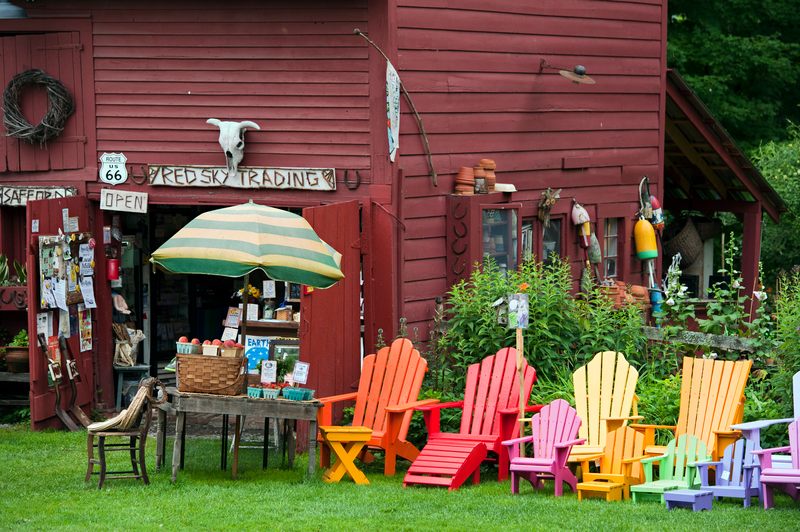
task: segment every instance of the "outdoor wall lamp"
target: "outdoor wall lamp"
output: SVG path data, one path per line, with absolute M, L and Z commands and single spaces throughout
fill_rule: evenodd
M 0 19 L 20 19 L 29 18 L 25 10 L 10 3 L 9 0 L 0 0 Z
M 544 58 L 540 59 L 540 64 L 538 74 L 541 74 L 544 68 L 559 70 L 559 73 L 566 78 L 571 80 L 576 84 L 595 84 L 594 80 L 586 75 L 586 71 L 585 67 L 578 65 L 572 70 L 561 69 L 550 65 Z

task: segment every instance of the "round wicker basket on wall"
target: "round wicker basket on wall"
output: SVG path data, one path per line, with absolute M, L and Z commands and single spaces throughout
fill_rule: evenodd
M 699 258 L 703 251 L 703 242 L 691 218 L 687 218 L 683 229 L 672 239 L 663 243 L 664 262 L 668 263 L 676 253 L 681 253 L 682 259 L 680 265 L 684 269 L 690 266 Z

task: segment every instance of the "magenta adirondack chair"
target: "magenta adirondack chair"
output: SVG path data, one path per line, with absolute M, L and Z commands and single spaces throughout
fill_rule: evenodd
M 529 481 L 534 489 L 542 488 L 542 479 L 555 479 L 555 497 L 563 495 L 563 482 L 567 483 L 574 493 L 577 489 L 577 479 L 567 466 L 567 460 L 573 446 L 582 444 L 586 439 L 575 439 L 582 421 L 573 408 L 564 400 L 558 399 L 545 406 L 531 419 L 532 435 L 503 442 L 509 454 L 513 495 L 519 493 L 519 478 Z M 532 443 L 533 451 L 533 458 L 521 456 L 519 452 L 519 443 Z
M 789 424 L 789 432 L 790 446 L 767 449 L 751 452 L 759 457 L 761 471 L 760 480 L 762 488 L 762 497 L 765 509 L 774 508 L 773 489 L 776 488 L 789 494 L 796 503 L 800 495 L 798 488 L 800 484 L 800 418 Z M 772 462 L 772 454 L 789 452 L 791 456 L 791 468 L 774 468 Z
M 503 348 L 496 354 L 468 367 L 464 401 L 416 407 L 423 414 L 429 436 L 426 446 L 410 468 L 404 480 L 404 485 L 413 484 L 443 485 L 455 489 L 469 476 L 486 456 L 486 451 L 497 453 L 500 482 L 508 477 L 508 455 L 500 443 L 519 434 L 519 402 L 519 381 L 516 366 L 517 351 L 513 348 Z M 440 409 L 451 407 L 462 407 L 461 430 L 457 433 L 440 432 Z M 536 371 L 525 362 L 523 368 L 525 405 L 530 395 Z M 526 411 L 537 412 L 541 406 L 529 406 Z M 480 443 L 485 445 L 486 450 L 481 450 Z

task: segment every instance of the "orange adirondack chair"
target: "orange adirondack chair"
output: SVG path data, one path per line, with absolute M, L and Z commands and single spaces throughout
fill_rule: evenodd
M 356 399 L 353 426 L 362 426 L 372 429 L 372 436 L 367 445 L 367 449 L 382 449 L 385 453 L 384 475 L 395 475 L 396 456 L 413 461 L 420 452 L 406 438 L 414 407 L 438 403 L 437 399 L 416 401 L 427 366 L 427 362 L 407 339 L 401 338 L 394 341 L 390 347 L 384 347 L 375 355 L 364 357 L 358 391 L 319 399 L 324 405 L 318 412 L 317 417 L 319 426 L 332 426 L 333 403 Z M 330 467 L 330 449 L 323 443 L 320 447 L 320 468 Z M 362 461 L 369 462 L 375 458 L 365 450 L 359 457 Z
M 477 459 L 477 464 L 464 462 L 468 459 L 463 446 L 470 443 L 475 451 L 469 458 L 486 455 L 479 445 L 484 443 L 486 450 L 497 453 L 499 466 L 499 481 L 508 478 L 509 466 L 508 453 L 502 448 L 502 441 L 516 437 L 519 433 L 519 381 L 516 366 L 517 351 L 513 348 L 503 348 L 496 354 L 468 367 L 464 401 L 417 407 L 423 413 L 429 436 L 428 442 L 422 452 L 426 459 L 424 464 L 413 463 L 404 480 L 404 485 L 413 483 L 435 485 L 445 485 L 456 490 L 465 477 L 468 477 L 482 461 Z M 460 433 L 445 433 L 440 431 L 440 409 L 452 407 L 462 407 Z M 536 376 L 534 368 L 523 362 L 524 394 L 526 405 Z M 526 411 L 537 412 L 542 406 L 528 406 Z M 436 453 L 425 452 L 431 447 L 437 447 Z M 463 472 L 465 464 L 473 469 Z M 448 441 L 453 443 L 448 449 Z M 436 456 L 428 458 L 431 453 Z
M 643 470 L 638 460 L 643 458 L 644 448 L 644 435 L 627 426 L 623 426 L 607 434 L 606 444 L 603 452 L 596 455 L 586 455 L 582 457 L 581 464 L 584 481 L 578 484 L 578 497 L 579 501 L 587 497 L 603 497 L 607 500 L 630 499 L 630 486 L 643 483 Z M 599 472 L 590 472 L 590 462 L 600 459 Z M 631 463 L 630 467 L 624 464 Z
M 697 437 L 706 447 L 709 455 L 714 461 L 718 460 L 725 448 L 741 436 L 741 432 L 730 429 L 730 425 L 741 423 L 744 409 L 744 390 L 752 364 L 751 360 L 727 361 L 685 357 L 683 364 L 681 392 L 680 412 L 677 426 L 633 424 L 632 428 L 644 432 L 645 442 L 645 453 L 650 456 L 661 455 L 666 452 L 666 447 L 654 445 L 655 429 L 674 429 L 676 439 L 685 434 Z

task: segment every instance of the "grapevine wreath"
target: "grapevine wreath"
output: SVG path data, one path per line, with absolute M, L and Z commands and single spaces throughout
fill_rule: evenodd
M 74 102 L 67 88 L 58 80 L 37 69 L 29 69 L 14 76 L 3 93 L 3 123 L 7 130 L 6 136 L 28 141 L 32 143 L 37 142 L 41 145 L 50 139 L 59 135 L 63 129 L 68 118 L 75 110 Z M 28 84 L 35 84 L 45 87 L 48 95 L 48 110 L 39 124 L 34 127 L 27 120 L 21 112 L 19 99 L 21 89 Z

